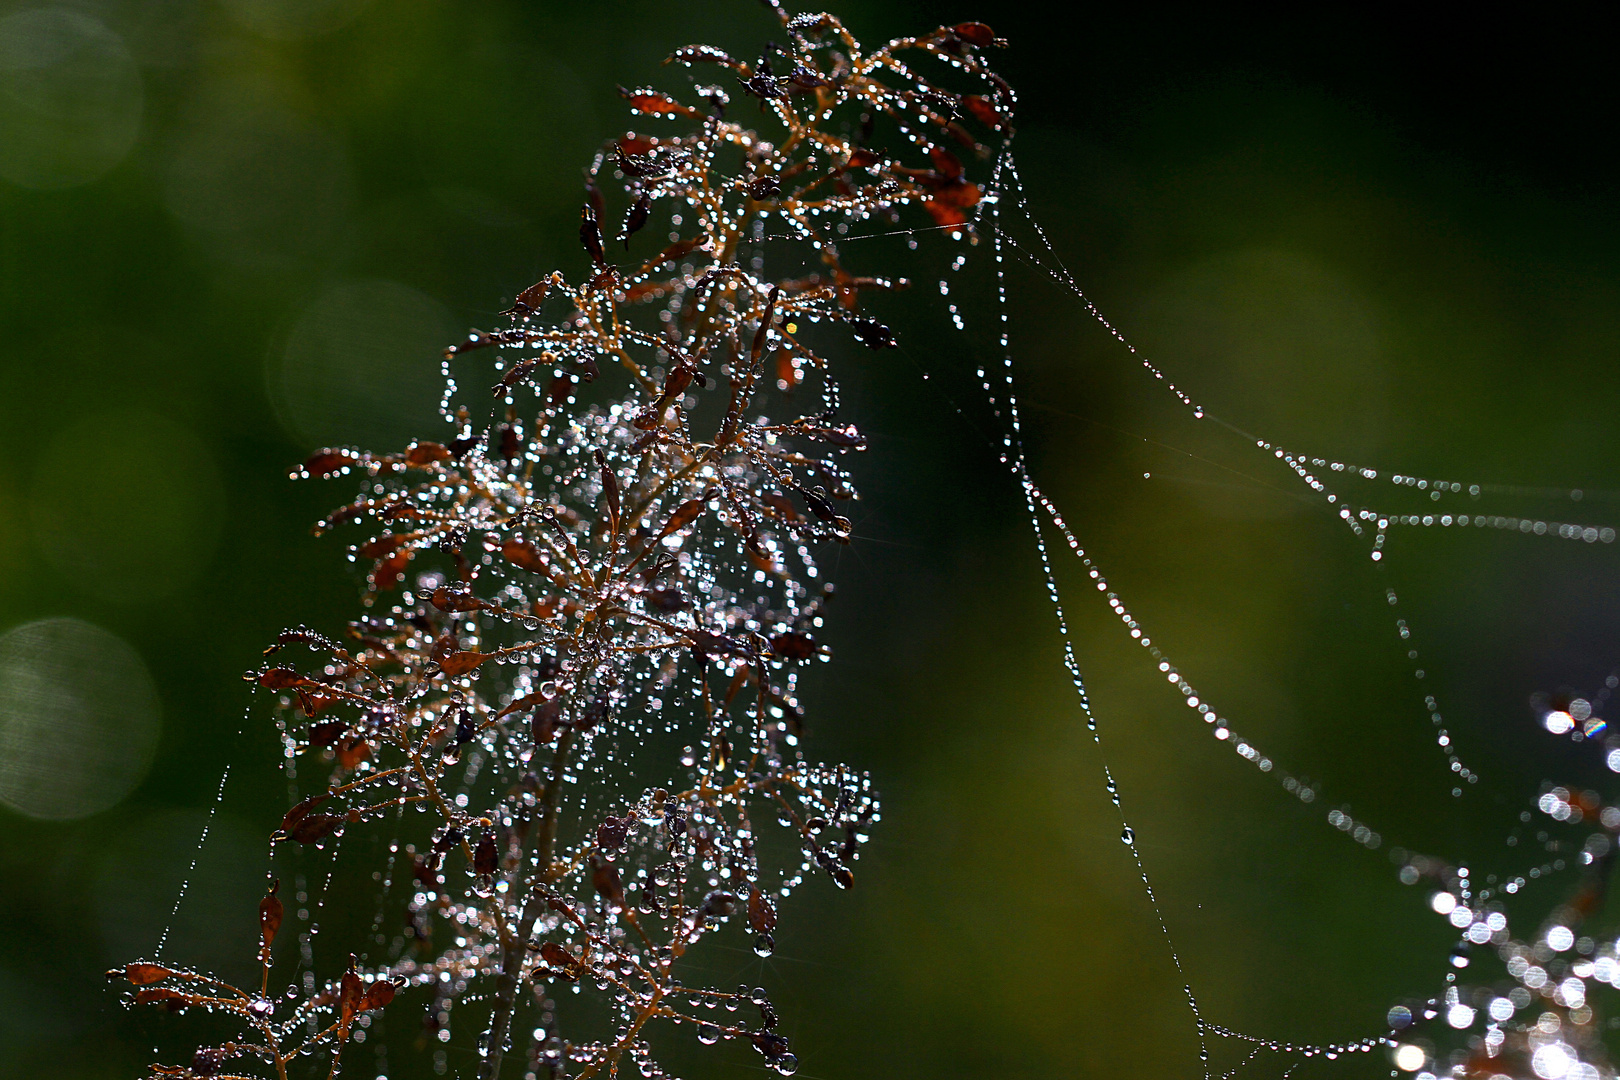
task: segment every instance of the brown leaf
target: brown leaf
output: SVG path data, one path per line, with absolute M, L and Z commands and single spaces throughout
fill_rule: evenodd
M 362 456 L 351 451 L 343 450 L 323 449 L 307 459 L 303 466 L 304 471 L 312 476 L 325 477 L 335 474 L 360 463 L 364 460 Z
M 340 993 L 340 1028 L 346 1032 L 356 1013 L 361 1010 L 365 992 L 363 982 L 352 966 L 342 977 Z
M 343 721 L 330 721 L 312 725 L 308 733 L 311 745 L 323 748 L 333 746 L 347 729 L 347 723 Z
M 284 908 L 276 894 L 279 887 L 279 881 L 273 883 L 266 895 L 259 903 L 259 914 L 263 949 L 268 952 L 278 932 L 283 920 Z
M 407 451 L 405 457 L 408 464 L 417 466 L 421 466 L 450 459 L 452 455 L 448 448 L 436 442 L 415 442 Z
M 281 826 L 283 831 L 288 831 L 311 812 L 313 807 L 331 797 L 331 792 L 324 792 L 305 799 L 288 810 L 284 816 Z
M 440 610 L 447 612 L 463 612 L 480 610 L 488 605 L 471 593 L 469 585 L 445 585 L 436 589 L 431 598 L 432 604 Z
M 681 504 L 675 511 L 655 540 L 660 540 L 689 525 L 701 514 L 705 506 L 704 499 L 692 499 Z
M 394 999 L 398 988 L 392 981 L 385 979 L 378 979 L 370 984 L 360 1002 L 359 1011 L 366 1011 L 384 1008 Z
M 603 247 L 603 243 L 598 214 L 588 201 L 582 208 L 579 235 L 581 242 L 597 267 L 606 267 Z
M 541 959 L 559 971 L 561 977 L 570 982 L 577 981 L 583 966 L 570 951 L 559 943 L 548 941 L 540 946 Z
M 955 155 L 945 148 L 936 145 L 929 148 L 929 155 L 934 164 L 937 171 L 948 180 L 955 181 L 963 175 L 963 167 L 961 162 Z
M 702 113 L 695 109 L 677 101 L 667 94 L 651 89 L 642 89 L 630 90 L 619 86 L 618 91 L 628 102 L 631 109 L 644 115 L 661 116 L 680 116 L 696 119 L 702 119 Z
M 777 919 L 776 907 L 772 898 L 761 889 L 756 887 L 750 892 L 748 902 L 748 917 L 751 928 L 758 934 L 769 934 L 773 932 Z
M 504 315 L 514 315 L 521 318 L 525 318 L 537 311 L 543 302 L 553 281 L 548 277 L 522 291 L 515 300 L 512 308 L 500 313 Z
M 283 830 L 289 838 L 299 843 L 313 843 L 329 836 L 344 823 L 344 817 L 323 813 L 306 814 L 289 829 Z
M 413 539 L 416 534 L 400 534 L 384 533 L 358 546 L 356 550 L 358 555 L 365 558 L 376 559 L 384 558 L 396 551 L 402 543 L 409 539 Z
M 789 632 L 774 636 L 771 640 L 771 645 L 774 652 L 791 660 L 803 661 L 812 658 L 816 652 L 816 646 L 812 638 L 805 634 L 796 632 Z
M 493 875 L 499 867 L 499 857 L 497 848 L 492 836 L 486 834 L 480 840 L 474 851 L 473 865 L 475 873 L 484 876 Z
M 978 47 L 989 47 L 994 44 L 995 38 L 993 31 L 989 26 L 981 22 L 967 22 L 953 26 L 952 30 L 956 36 L 966 43 Z
M 337 762 L 342 769 L 352 771 L 358 766 L 360 762 L 371 756 L 372 748 L 371 744 L 362 738 L 352 737 L 339 742 L 336 747 Z
M 450 677 L 458 677 L 466 674 L 474 670 L 493 655 L 471 651 L 459 651 L 446 656 L 440 661 L 441 670 Z
M 414 549 L 405 548 L 378 562 L 370 577 L 371 587 L 376 591 L 386 591 L 398 585 L 408 564 L 415 555 Z
M 614 473 L 607 463 L 602 452 L 598 450 L 596 456 L 600 471 L 604 500 L 607 508 L 609 528 L 611 532 L 617 532 L 620 514 L 620 494 L 617 480 Z
M 142 962 L 135 962 L 126 965 L 123 972 L 124 976 L 133 986 L 147 986 L 167 978 L 175 974 L 172 970 L 157 964 Z
M 601 850 L 614 855 L 623 849 L 631 822 L 629 816 L 623 819 L 609 815 L 598 826 L 596 832 L 596 844 Z
M 148 1004 L 160 1002 L 169 1002 L 174 1005 L 179 1005 L 189 1000 L 186 995 L 174 989 L 155 987 L 150 987 L 138 991 L 135 997 L 136 1004 Z
M 547 569 L 547 565 L 536 546 L 528 541 L 513 539 L 502 543 L 501 554 L 507 561 L 521 569 L 544 573 Z
M 624 896 L 621 878 L 615 866 L 596 856 L 593 860 L 592 881 L 593 887 L 599 896 L 616 908 L 622 908 L 624 904 Z
M 1003 127 L 1005 120 L 990 99 L 979 95 L 967 95 L 962 98 L 962 103 L 969 114 L 982 123 L 994 130 L 999 130 Z
M 294 688 L 311 684 L 313 680 L 291 669 L 278 667 L 265 670 L 256 679 L 262 687 L 272 690 L 278 690 Z

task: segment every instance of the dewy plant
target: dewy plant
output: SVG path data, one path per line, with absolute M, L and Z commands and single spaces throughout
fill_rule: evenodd
M 745 1040 L 780 1074 L 797 1066 L 765 991 L 685 986 L 681 963 L 715 933 L 770 954 L 782 897 L 816 871 L 845 888 L 879 804 L 864 773 L 807 761 L 800 751 L 799 670 L 828 656 L 817 638 L 828 593 L 813 551 L 850 538 L 840 504 L 856 495 L 840 458 L 865 442 L 841 414 L 823 343 L 843 338 L 877 350 L 894 345 L 890 329 L 862 312 L 861 297 L 905 284 L 846 270 L 837 241 L 853 224 L 897 222 L 919 210 L 960 241 L 982 193 L 966 172 L 1010 122 L 1014 94 L 979 58 L 997 40 L 983 23 L 960 24 L 866 52 L 834 17 L 777 10 L 784 35 L 751 64 L 704 45 L 679 49 L 669 60 L 714 81 L 678 98 L 650 88 L 624 91 L 630 110 L 677 134 L 626 134 L 607 143 L 591 165 L 578 235 L 590 264 L 576 277 L 556 271 L 517 296 L 506 327 L 472 335 L 446 354 L 448 435 L 385 456 L 338 448 L 315 453 L 299 475 L 363 477 L 361 495 L 317 526 L 369 528 L 353 553 L 370 566 L 365 611 L 341 640 L 304 627 L 283 632 L 251 679 L 276 698 L 287 771 L 300 787 L 271 842 L 275 866 L 298 864 L 298 849 L 375 851 L 376 920 L 353 941 L 325 930 L 318 964 L 309 898 L 271 884 L 261 904 L 256 973 L 245 986 L 152 959 L 116 970 L 137 1003 L 228 1017 L 233 1030 L 157 1076 L 335 1076 L 387 1018 L 403 1031 L 426 1021 L 416 1051 L 428 1056 L 467 1026 L 479 1077 L 666 1075 L 652 1057 L 658 1039 Z M 470 381 L 492 358 L 497 381 L 487 422 L 460 400 L 452 373 Z

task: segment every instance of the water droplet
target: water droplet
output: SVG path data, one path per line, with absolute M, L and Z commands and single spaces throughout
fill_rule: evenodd
M 697 1033 L 698 1040 L 705 1045 L 712 1045 L 720 1039 L 721 1031 L 716 1025 L 704 1023 L 699 1025 Z
M 1121 836 L 1122 842 L 1127 845 L 1134 846 L 1134 832 L 1131 827 L 1127 826 L 1122 831 Z
M 762 957 L 768 957 L 774 952 L 774 940 L 770 934 L 760 934 L 755 937 L 753 944 L 753 949 L 756 954 Z

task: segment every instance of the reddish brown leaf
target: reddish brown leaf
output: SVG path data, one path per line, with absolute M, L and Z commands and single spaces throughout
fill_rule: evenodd
M 816 646 L 812 638 L 805 634 L 794 632 L 775 635 L 771 640 L 771 645 L 774 652 L 789 659 L 801 661 L 810 659 L 816 652 Z
M 951 151 L 936 145 L 929 148 L 929 155 L 937 171 L 949 181 L 958 180 L 963 174 L 963 167 L 961 162 Z
M 369 984 L 359 1004 L 359 1011 L 367 1011 L 386 1007 L 395 997 L 398 987 L 388 979 L 379 979 Z
M 172 970 L 157 964 L 143 962 L 136 962 L 125 965 L 124 976 L 133 986 L 148 986 L 167 978 L 175 974 Z
M 340 1010 L 340 1028 L 346 1032 L 357 1011 L 361 1011 L 365 990 L 363 981 L 352 967 L 342 976 L 339 1002 Z
M 475 849 L 473 863 L 475 873 L 486 876 L 492 875 L 497 871 L 499 864 L 498 850 L 492 836 L 487 834 L 481 838 Z
M 324 477 L 333 475 L 362 462 L 364 457 L 351 451 L 343 450 L 323 449 L 306 460 L 302 469 L 311 476 Z
M 485 602 L 471 594 L 469 587 L 462 585 L 448 585 L 439 587 L 432 595 L 431 601 L 439 610 L 447 612 L 461 612 L 476 611 L 488 606 Z
M 552 283 L 549 277 L 524 290 L 519 294 L 511 308 L 501 314 L 526 318 L 538 310 L 543 302 Z
M 502 555 L 507 561 L 521 569 L 543 573 L 547 571 L 547 564 L 534 544 L 524 540 L 514 539 L 503 543 L 500 550 Z
M 290 830 L 311 812 L 313 807 L 331 797 L 330 791 L 306 798 L 291 808 L 284 816 L 281 827 L 284 832 Z
M 187 996 L 176 990 L 167 988 L 155 987 L 150 987 L 138 991 L 135 997 L 136 1004 L 148 1004 L 162 1002 L 169 1002 L 175 1005 L 181 1004 L 189 1000 Z
M 336 753 L 338 764 L 343 770 L 354 770 L 360 762 L 371 756 L 372 746 L 366 739 L 356 737 L 343 740 L 336 746 Z
M 762 890 L 756 887 L 749 893 L 748 906 L 748 917 L 751 928 L 758 934 L 771 934 L 775 927 L 777 916 L 774 900 Z
M 620 493 L 616 477 L 606 461 L 602 452 L 598 450 L 596 456 L 599 466 L 604 499 L 606 506 L 610 531 L 617 532 L 620 513 Z
M 683 503 L 676 509 L 663 529 L 655 539 L 660 540 L 679 530 L 688 526 L 701 514 L 705 506 L 704 499 L 692 499 Z
M 979 22 L 966 22 L 952 27 L 954 34 L 963 41 L 976 47 L 989 47 L 994 44 L 995 38 L 992 29 L 986 24 Z
M 370 577 L 371 587 L 377 591 L 387 591 L 398 585 L 403 576 L 406 567 L 415 554 L 414 549 L 405 548 L 378 562 Z
M 801 516 L 790 500 L 784 495 L 778 492 L 767 491 L 759 495 L 762 501 L 776 511 L 785 521 L 792 522 L 800 520 Z
M 357 554 L 364 558 L 377 559 L 383 558 L 395 552 L 401 544 L 410 539 L 414 539 L 415 534 L 400 534 L 384 533 L 362 544 L 357 547 Z
M 440 660 L 440 667 L 447 676 L 458 677 L 473 671 L 493 654 L 487 654 L 470 651 L 454 652 Z
M 259 904 L 259 914 L 263 949 L 267 954 L 283 921 L 284 910 L 283 905 L 276 894 L 280 884 L 276 881 Z
M 630 90 L 619 86 L 618 91 L 628 102 L 632 110 L 648 115 L 659 116 L 680 116 L 701 120 L 702 114 L 698 110 L 677 101 L 669 95 L 653 89 L 642 89 Z
M 451 459 L 452 455 L 448 448 L 436 442 L 416 442 L 406 451 L 406 460 L 409 465 L 421 466 Z
M 348 725 L 343 721 L 329 721 L 311 726 L 309 733 L 310 745 L 323 748 L 333 746 L 346 730 Z
M 276 690 L 288 689 L 312 684 L 313 680 L 291 669 L 278 667 L 266 670 L 258 676 L 258 681 L 261 686 L 267 689 Z
M 540 946 L 541 959 L 559 971 L 561 977 L 570 982 L 577 981 L 583 966 L 570 951 L 559 943 L 548 941 Z
M 962 99 L 962 103 L 967 112 L 980 122 L 995 130 L 1002 130 L 1005 120 L 990 99 L 980 95 L 965 95 Z
M 592 881 L 595 892 L 615 908 L 622 908 L 624 904 L 624 896 L 622 883 L 619 873 L 613 865 L 596 856 L 593 860 Z
M 305 816 L 288 829 L 283 829 L 287 836 L 296 842 L 306 844 L 316 842 L 329 836 L 344 823 L 344 817 L 322 813 L 313 813 Z

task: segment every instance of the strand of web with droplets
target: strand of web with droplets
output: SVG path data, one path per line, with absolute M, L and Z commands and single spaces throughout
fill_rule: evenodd
M 1029 513 L 1049 597 L 1057 617 L 1064 662 L 1095 743 L 1102 749 L 1102 740 L 1074 650 L 1041 519 L 1043 509 L 1105 593 L 1108 586 L 1048 497 L 1035 485 L 1029 473 L 1012 371 L 1003 243 L 999 197 L 990 202 L 993 236 L 1007 429 L 1004 434 L 1002 459 L 1018 480 Z M 1344 1053 L 1366 1052 L 1389 1043 L 1389 1036 L 1366 1038 L 1342 1044 L 1299 1045 L 1251 1036 L 1205 1021 L 1189 981 L 1183 986 L 1198 1026 L 1201 1057 L 1208 1077 L 1207 1034 L 1246 1040 L 1279 1052 L 1335 1058 Z M 1121 820 L 1122 838 L 1130 850 L 1177 971 L 1187 978 L 1138 848 L 1134 832 L 1123 811 L 1117 785 L 1105 758 L 1103 765 L 1106 788 Z M 1330 822 L 1370 848 L 1382 841 L 1378 834 L 1338 809 L 1329 813 Z M 1163 658 L 1159 664 L 1193 707 L 1201 706 L 1211 724 L 1219 720 Z M 1162 657 L 1115 595 L 1109 592 L 1110 603 L 1128 625 L 1133 637 Z M 1265 772 L 1272 772 L 1275 764 L 1241 737 L 1236 743 L 1239 753 Z M 1285 786 L 1307 803 L 1315 798 L 1315 790 L 1284 774 L 1279 777 Z M 980 370 L 993 409 L 1000 416 L 991 385 Z M 1006 151 L 997 166 L 995 181 L 999 196 L 1001 163 L 1011 157 Z M 1172 385 L 1170 389 L 1202 415 L 1188 397 Z M 1216 738 L 1231 739 L 1230 729 L 1222 726 Z M 1110 326 L 1110 332 L 1124 343 L 1124 339 Z
M 1285 790 L 1307 804 L 1320 795 L 1314 786 L 1278 768 L 1274 759 L 1260 750 L 1252 740 L 1239 736 L 1196 690 L 1149 636 L 1116 592 L 1111 591 L 1102 570 L 1087 553 L 1055 504 L 1032 482 L 1022 464 L 1022 444 L 1017 445 L 1017 461 L 1009 463 L 1021 484 L 1027 485 L 1026 494 L 1051 521 L 1134 640 L 1148 650 L 1169 683 L 1182 692 L 1186 705 L 1198 711 L 1217 740 L 1230 743 L 1238 754 L 1261 771 L 1272 775 Z M 1008 321 L 1001 242 L 1010 239 L 1000 225 L 1000 194 L 1007 189 L 1000 179 L 1001 164 L 999 160 L 995 182 L 998 197 L 992 205 L 992 222 L 997 255 L 998 299 L 1003 327 Z M 1329 812 L 1328 822 L 1369 848 L 1377 848 L 1383 836 L 1341 808 Z M 1098 310 L 1063 267 L 1061 280 L 1086 306 L 1088 311 L 1125 347 L 1140 358 L 1134 346 Z M 1143 366 L 1170 389 L 1200 419 L 1205 411 L 1143 357 Z M 1050 252 L 1051 246 L 1038 222 L 1031 218 L 1020 186 L 1014 191 L 1020 211 L 1039 234 Z M 1004 352 L 1004 377 L 1010 399 L 1012 392 L 1011 354 Z M 1017 171 L 1009 150 L 1003 156 L 1007 172 L 1018 185 Z M 1015 434 L 1018 426 L 1016 401 L 1008 401 Z M 1014 445 L 1010 437 L 1004 437 L 1004 443 L 1010 450 Z M 1055 592 L 1055 582 L 1048 585 Z
M 231 771 L 231 765 L 227 764 L 223 770 L 221 778 L 198 840 L 193 850 L 188 869 L 161 935 L 154 954 L 154 960 L 161 960 L 164 949 L 181 907 L 188 893 L 202 849 L 206 843 L 223 799 L 225 790 Z
M 1464 493 L 1474 500 L 1486 494 L 1537 498 L 1566 497 L 1578 503 L 1588 495 L 1581 489 L 1537 488 L 1481 482 L 1468 483 L 1391 471 L 1313 456 L 1279 447 L 1203 410 L 1139 352 L 1090 300 L 1054 249 L 1044 229 L 1029 211 L 1014 161 L 1008 164 L 1018 208 L 1050 257 L 1051 264 L 1010 236 L 1005 237 L 1023 256 L 1080 300 L 1088 312 L 1158 380 L 1163 382 L 1196 419 L 1211 419 L 1286 465 L 1309 489 L 1336 507 L 1337 515 L 1358 538 L 1364 537 L 1369 526 L 1374 529 L 1369 556 L 1374 563 L 1383 563 L 1389 531 L 1394 526 L 1491 529 L 1588 543 L 1614 543 L 1617 531 L 1611 527 L 1491 513 L 1393 513 L 1364 505 L 1352 509 L 1340 493 L 1330 490 L 1322 478 L 1326 472 L 1375 482 L 1385 475 L 1396 486 L 1424 492 L 1434 501 Z M 1436 743 L 1459 780 L 1476 785 L 1479 776 L 1462 761 L 1433 694 L 1424 694 L 1423 703 L 1431 722 Z M 1394 625 L 1416 681 L 1427 677 L 1406 618 L 1396 617 Z M 1397 607 L 1400 599 L 1392 585 L 1383 590 L 1390 607 Z M 1617 498 L 1620 493 L 1599 491 L 1598 497 Z M 1452 788 L 1452 796 L 1462 796 L 1462 785 Z
M 1337 508 L 1339 516 L 1358 538 L 1364 534 L 1363 519 L 1378 522 L 1378 533 L 1373 542 L 1373 562 L 1381 562 L 1385 531 L 1394 517 L 1363 509 L 1353 514 L 1347 506 L 1339 505 L 1342 499 L 1312 471 L 1313 467 L 1377 478 L 1376 470 L 1294 454 L 1207 413 L 1205 409 L 1174 383 L 1136 348 L 1101 312 L 1080 286 L 1055 250 L 1045 230 L 1030 212 L 1015 162 L 1008 160 L 1007 169 L 1019 213 L 1036 234 L 1051 263 L 1029 251 L 1001 229 L 999 213 L 992 215 L 998 234 L 1082 303 L 1087 311 L 1113 338 L 1127 349 L 1157 381 L 1162 383 L 1199 421 L 1208 417 L 1289 466 L 1290 470 L 1315 493 Z M 1424 694 L 1423 702 L 1433 727 L 1436 744 L 1446 759 L 1449 770 L 1460 779 L 1472 784 L 1478 782 L 1478 774 L 1464 763 L 1457 752 L 1454 738 L 1446 727 L 1434 694 Z M 1418 653 L 1411 640 L 1411 629 L 1406 619 L 1397 617 L 1394 628 L 1406 647 L 1407 659 L 1416 680 L 1425 680 L 1427 673 L 1420 665 Z M 1164 672 L 1191 697 L 1190 688 L 1154 649 L 1155 658 Z M 1398 475 L 1397 482 L 1410 481 L 1410 486 L 1424 485 L 1440 491 L 1443 483 Z M 1096 577 L 1100 575 L 1071 537 L 1071 547 Z M 1398 604 L 1398 596 L 1393 588 L 1386 585 L 1385 596 L 1392 608 Z M 1334 824 L 1354 834 L 1359 824 L 1343 825 L 1342 815 Z M 1445 482 L 1444 488 L 1462 490 L 1462 485 Z M 1006 187 L 999 184 L 998 176 L 997 203 Z M 1463 788 L 1459 786 L 1452 788 L 1453 796 L 1461 796 Z M 1252 745 L 1240 740 L 1236 745 L 1253 749 Z M 1114 602 L 1118 598 L 1110 595 L 1111 606 L 1121 611 Z M 1261 760 L 1244 753 L 1252 762 Z M 1134 625 L 1125 612 L 1127 625 Z M 1472 485 L 1470 490 L 1478 490 L 1480 485 Z M 1296 789 L 1285 784 L 1292 794 Z
M 1057 620 L 1063 654 L 1063 662 L 1079 700 L 1081 712 L 1101 756 L 1106 791 L 1118 814 L 1122 840 L 1127 846 L 1138 871 L 1147 898 L 1179 977 L 1195 1023 L 1205 1080 L 1209 1080 L 1208 1030 L 1137 845 L 1134 831 L 1125 814 L 1119 791 L 1106 757 L 1101 735 L 1077 660 L 1037 506 L 1037 490 L 1029 476 L 1013 379 L 1002 232 L 999 226 L 1000 200 L 992 202 L 992 231 L 1003 369 L 1007 409 L 1002 458 L 1019 482 L 1029 515 L 1049 599 Z M 1004 149 L 998 158 L 992 183 L 999 192 L 1001 167 L 1010 160 L 1010 149 Z

